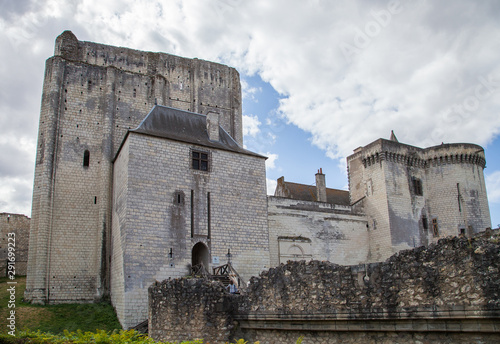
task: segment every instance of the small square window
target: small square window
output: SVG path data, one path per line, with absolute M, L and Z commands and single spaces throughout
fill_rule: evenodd
M 197 151 L 192 151 L 192 169 L 204 171 L 208 171 L 209 170 L 208 153 L 201 152 Z

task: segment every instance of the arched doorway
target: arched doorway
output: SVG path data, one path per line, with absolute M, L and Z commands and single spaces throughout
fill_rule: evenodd
M 198 265 L 202 263 L 208 273 L 209 269 L 209 252 L 208 247 L 204 244 L 200 242 L 196 244 L 195 244 L 192 250 L 192 266 L 193 268 Z

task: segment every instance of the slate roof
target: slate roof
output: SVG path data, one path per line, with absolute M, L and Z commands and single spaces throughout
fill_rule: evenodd
M 308 201 L 317 201 L 316 196 L 316 186 L 306 185 L 284 181 L 285 187 L 288 192 L 288 198 L 299 200 Z M 350 205 L 349 191 L 327 188 L 326 189 L 327 199 L 327 203 L 331 204 L 346 205 L 346 206 Z
M 254 156 L 258 157 L 267 158 L 263 156 L 245 149 L 240 146 L 223 128 L 219 126 L 219 141 L 214 141 L 210 140 L 207 132 L 206 120 L 206 116 L 191 112 L 159 105 L 155 105 L 149 113 L 136 129 L 128 130 L 132 133 L 138 133 L 188 143 Z

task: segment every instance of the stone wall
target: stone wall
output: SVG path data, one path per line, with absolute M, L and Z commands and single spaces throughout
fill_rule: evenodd
M 3 277 L 7 275 L 7 263 L 9 243 L 15 244 L 15 262 L 14 266 L 16 275 L 26 275 L 28 257 L 29 239 L 30 218 L 24 215 L 7 213 L 0 213 L 0 233 L 1 237 L 0 242 L 0 276 Z
M 271 261 L 271 266 L 276 266 L 289 260 L 326 260 L 340 264 L 358 264 L 367 260 L 368 235 L 367 222 L 365 215 L 359 207 L 298 200 L 280 197 L 268 196 L 268 213 L 269 241 Z
M 231 337 L 237 324 L 233 318 L 240 296 L 228 294 L 220 283 L 201 279 L 178 279 L 155 283 L 149 289 L 149 336 L 156 339 L 161 338 L 162 341 L 180 342 L 186 340 L 204 339 L 205 343 L 224 343 Z
M 238 328 L 230 335 L 264 343 L 276 343 L 293 342 L 301 335 L 305 336 L 304 343 L 350 343 L 363 342 L 386 343 L 472 343 L 497 343 L 500 339 L 500 288 L 500 236 L 491 234 L 476 238 L 447 238 L 429 246 L 399 252 L 383 263 L 352 266 L 342 266 L 327 262 L 293 262 L 271 269 L 252 279 L 244 295 L 235 299 L 237 310 L 230 314 L 238 323 Z M 162 312 L 150 312 L 151 330 L 155 339 L 162 339 L 161 332 L 176 331 L 164 321 Z M 150 289 L 150 298 L 172 283 L 180 282 L 167 282 Z M 178 308 L 178 302 L 162 304 L 168 308 Z M 224 299 L 225 293 L 221 293 L 220 299 Z

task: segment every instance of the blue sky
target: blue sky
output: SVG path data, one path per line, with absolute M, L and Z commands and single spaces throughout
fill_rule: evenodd
M 257 117 L 260 124 L 259 131 L 252 135 L 247 132 L 245 136 L 245 146 L 250 149 L 271 157 L 272 167 L 267 169 L 268 187 L 268 193 L 275 188 L 275 182 L 279 177 L 284 176 L 285 180 L 310 185 L 316 184 L 314 175 L 320 167 L 326 175 L 327 187 L 347 190 L 348 186 L 346 166 L 343 157 L 336 159 L 329 158 L 326 152 L 312 143 L 312 135 L 287 121 L 278 111 L 279 101 L 283 96 L 276 92 L 269 83 L 265 82 L 258 76 L 244 77 L 247 87 L 255 89 L 254 93 L 245 97 L 243 104 L 243 115 Z M 484 171 L 489 184 L 486 186 L 497 185 L 491 191 L 496 202 L 490 202 L 490 210 L 493 227 L 499 227 L 500 221 L 500 205 L 498 201 L 498 191 L 500 163 L 500 139 L 497 135 L 492 142 L 485 146 L 487 165 Z M 386 131 L 380 133 L 380 137 L 388 139 L 390 135 L 390 124 Z M 401 142 L 405 143 L 405 137 L 400 135 L 396 130 L 396 135 Z M 361 145 L 371 143 L 367 142 Z
M 486 149 L 487 167 L 485 171 L 493 227 L 500 224 L 500 42 L 500 2 L 493 0 L 476 1 L 466 0 L 338 0 L 334 1 L 264 0 L 173 0 L 165 1 L 143 0 L 75 0 L 30 0 L 18 1 L 0 0 L 0 177 L 0 211 L 30 214 L 36 139 L 45 59 L 53 55 L 54 39 L 65 30 L 72 30 L 78 39 L 149 51 L 158 51 L 224 63 L 238 69 L 242 78 L 245 143 L 247 148 L 269 156 L 267 170 L 268 186 L 281 176 L 290 181 L 313 185 L 315 172 L 321 167 L 326 174 L 327 186 L 341 189 L 347 187 L 345 159 L 356 147 L 365 145 L 381 137 L 388 138 L 392 128 L 401 142 L 421 147 L 433 146 L 445 142 L 467 142 L 479 144 Z

